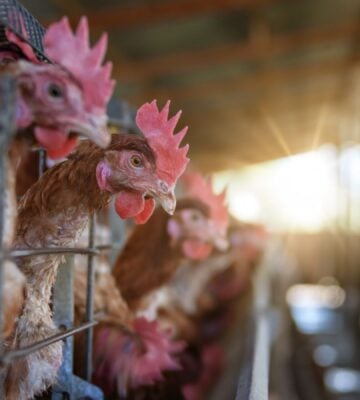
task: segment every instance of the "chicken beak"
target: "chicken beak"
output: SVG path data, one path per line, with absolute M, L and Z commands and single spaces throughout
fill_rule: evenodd
M 226 237 L 222 236 L 223 235 L 219 235 L 215 238 L 214 239 L 214 246 L 220 251 L 225 251 L 229 249 L 229 243 Z
M 226 232 L 221 231 L 211 220 L 211 225 L 209 230 L 210 234 L 210 240 L 214 247 L 223 252 L 224 251 L 228 250 L 229 246 L 229 242 L 227 238 Z
M 109 131 L 107 127 L 107 118 L 105 115 L 97 116 L 91 114 L 86 116 L 85 120 L 84 120 L 74 127 L 74 131 L 79 134 L 83 135 L 96 144 L 100 147 L 105 148 L 108 146 L 111 140 L 111 136 Z
M 175 211 L 176 207 L 176 195 L 175 197 L 174 187 L 168 187 L 163 181 L 159 181 L 157 187 L 158 185 L 157 190 L 151 193 L 153 197 L 157 200 L 158 200 L 162 207 L 168 214 L 173 215 Z

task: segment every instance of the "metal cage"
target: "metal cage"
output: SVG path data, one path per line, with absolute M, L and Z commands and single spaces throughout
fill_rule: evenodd
M 31 13 L 15 0 L 0 0 L 0 45 L 3 45 L 7 43 L 7 39 L 5 33 L 5 28 L 9 28 L 29 44 L 30 44 L 40 60 L 49 61 L 44 54 L 42 39 L 45 31 L 44 27 L 33 17 Z

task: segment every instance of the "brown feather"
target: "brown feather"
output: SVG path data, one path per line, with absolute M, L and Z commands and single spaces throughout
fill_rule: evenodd
M 97 184 L 95 170 L 98 163 L 107 152 L 88 142 L 83 142 L 75 153 L 67 160 L 48 170 L 26 193 L 19 203 L 17 229 L 14 249 L 51 247 L 62 246 L 73 246 L 86 225 L 91 214 L 99 210 L 109 203 L 112 195 L 108 192 L 100 190 Z M 13 347 L 21 347 L 45 338 L 56 332 L 49 303 L 58 267 L 62 259 L 60 255 L 44 255 L 38 256 L 18 258 L 18 265 L 27 278 L 25 306 L 17 325 Z M 13 363 L 7 373 L 7 394 L 8 398 L 26 399 L 44 391 L 48 386 L 54 383 L 62 358 L 62 343 L 58 342 Z M 125 135 L 114 135 L 112 142 L 107 150 L 118 150 L 134 148 L 148 154 L 150 159 L 154 159 L 152 152 L 144 139 L 138 136 Z M 28 374 L 17 375 L 16 371 L 22 367 L 24 360 L 28 365 Z
M 114 264 L 113 273 L 117 284 L 124 298 L 128 303 L 131 309 L 135 309 L 139 304 L 140 300 L 155 289 L 169 281 L 178 268 L 182 255 L 179 249 L 175 249 L 171 246 L 170 237 L 167 232 L 167 226 L 170 216 L 161 209 L 157 208 L 150 220 L 144 225 L 136 226 L 129 238 L 124 248 Z M 178 202 L 176 211 L 188 208 L 196 208 L 206 215 L 208 215 L 208 209 L 203 203 L 195 199 L 183 199 Z
M 117 327 L 121 331 L 126 330 L 130 332 L 132 331 L 133 316 L 117 287 L 114 278 L 111 274 L 109 265 L 104 255 L 101 259 L 97 260 L 95 265 L 96 271 L 96 282 L 94 296 L 94 313 L 98 315 L 99 324 L 94 329 L 94 342 L 96 339 L 97 333 L 102 330 L 104 326 L 112 326 Z M 75 324 L 82 323 L 85 315 L 86 303 L 87 269 L 86 258 L 82 256 L 76 256 L 75 261 L 74 291 L 75 313 Z M 74 349 L 75 353 L 74 360 L 74 370 L 77 375 L 84 376 L 84 371 L 85 339 L 85 334 L 80 334 L 75 336 L 74 341 L 75 344 Z

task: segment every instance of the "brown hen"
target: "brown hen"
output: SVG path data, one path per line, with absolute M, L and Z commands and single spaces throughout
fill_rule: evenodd
M 174 188 L 188 161 L 186 157 L 187 148 L 178 148 L 184 133 L 180 139 L 173 133 L 176 123 L 173 119 L 167 120 L 169 104 L 159 113 L 155 102 L 142 106 L 138 111 L 137 120 L 146 138 L 126 134 L 113 136 L 110 146 L 105 151 L 90 143 L 83 143 L 69 159 L 47 171 L 26 193 L 21 200 L 18 212 L 18 222 L 14 248 L 19 249 L 71 246 L 76 242 L 92 214 L 107 205 L 112 197 L 116 194 L 115 211 L 122 217 L 133 217 L 140 222 L 146 221 L 152 213 L 149 203 L 155 196 L 168 212 L 173 212 L 176 203 Z M 16 327 L 14 346 L 25 346 L 47 337 L 56 331 L 53 321 L 50 306 L 51 291 L 62 256 L 53 254 L 18 258 L 18 265 L 27 278 L 25 306 Z M 24 399 L 30 398 L 44 390 L 55 381 L 57 372 L 62 360 L 62 344 L 58 342 L 14 362 L 8 371 L 6 383 L 9 398 Z M 171 174 L 164 173 L 164 168 L 172 166 Z M 158 151 L 158 142 L 162 142 L 161 152 Z

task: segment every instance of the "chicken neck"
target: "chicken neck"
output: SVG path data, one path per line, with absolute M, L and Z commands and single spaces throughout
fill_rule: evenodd
M 113 270 L 114 277 L 123 297 L 128 303 L 131 309 L 135 310 L 139 304 L 140 300 L 153 290 L 166 283 L 172 276 L 176 270 L 180 262 L 182 255 L 180 251 L 176 251 L 172 248 L 170 237 L 167 232 L 167 225 L 169 217 L 162 209 L 156 209 L 152 217 L 146 225 L 137 226 L 128 240 L 124 248 L 116 261 Z
M 110 195 L 99 191 L 95 176 L 96 158 L 89 157 L 87 161 L 70 159 L 56 166 L 44 174 L 24 195 L 19 204 L 17 229 L 14 245 L 15 249 L 67 246 L 74 245 L 88 221 L 90 215 L 103 206 L 110 200 Z M 56 278 L 57 269 L 62 259 L 60 255 L 36 255 L 38 256 L 17 258 L 18 265 L 26 277 L 26 296 L 23 311 L 17 324 L 13 346 L 22 347 L 52 335 L 57 331 L 52 318 L 52 312 L 50 306 L 52 288 Z M 56 381 L 57 372 L 62 362 L 62 342 L 57 342 L 25 357 L 15 361 L 10 367 L 6 382 L 8 398 L 26 399 L 42 392 Z

